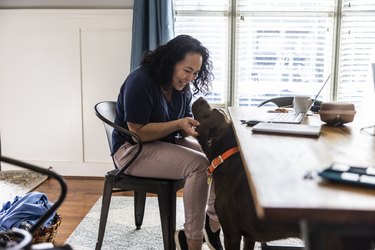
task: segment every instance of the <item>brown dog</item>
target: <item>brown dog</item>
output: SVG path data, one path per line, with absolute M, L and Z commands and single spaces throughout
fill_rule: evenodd
M 259 220 L 255 212 L 255 208 L 248 184 L 243 164 L 239 153 L 235 153 L 225 160 L 222 164 L 217 167 L 213 173 L 213 178 L 216 196 L 215 207 L 223 232 L 225 249 L 240 249 L 241 238 L 244 237 L 244 249 L 253 249 L 255 241 L 264 242 L 289 237 L 294 237 L 299 235 L 299 228 L 298 223 L 283 224 L 274 222 Z M 212 109 L 204 98 L 200 98 L 193 103 L 192 110 L 194 117 L 200 124 L 197 128 L 198 135 L 198 140 L 203 150 L 210 162 L 216 157 L 221 155 L 229 149 L 237 146 L 237 144 L 231 122 L 224 112 L 218 109 Z

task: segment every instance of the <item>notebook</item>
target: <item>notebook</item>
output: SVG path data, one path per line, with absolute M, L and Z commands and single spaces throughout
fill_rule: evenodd
M 296 135 L 311 136 L 316 137 L 320 136 L 321 126 L 317 126 L 301 124 L 292 124 L 268 123 L 266 123 L 261 122 L 252 127 L 252 132 L 255 133 L 268 133 L 279 134 Z
M 325 86 L 329 79 L 331 75 L 329 75 L 311 103 L 311 104 L 307 110 L 307 112 L 301 113 L 268 113 L 266 117 L 263 118 L 265 119 L 260 120 L 260 122 L 279 123 L 300 124 L 303 120 L 312 106 L 313 106 L 319 95 Z

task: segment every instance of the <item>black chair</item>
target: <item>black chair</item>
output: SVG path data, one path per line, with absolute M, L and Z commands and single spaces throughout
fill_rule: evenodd
M 293 107 L 293 101 L 294 97 L 289 97 L 290 96 L 286 97 L 278 97 L 269 99 L 264 101 L 259 104 L 258 103 L 258 107 L 264 106 L 266 104 L 273 103 L 275 105 L 279 107 Z
M 143 220 L 146 197 L 146 193 L 152 193 L 157 195 L 161 220 L 164 249 L 169 250 L 175 249 L 174 234 L 176 227 L 176 192 L 184 187 L 185 179 L 179 180 L 144 178 L 127 175 L 124 172 L 134 161 L 139 155 L 142 149 L 142 142 L 138 135 L 114 123 L 116 112 L 116 102 L 110 101 L 104 101 L 95 105 L 95 112 L 99 119 L 103 121 L 111 153 L 112 153 L 112 131 L 115 129 L 124 134 L 130 135 L 137 143 L 137 150 L 124 167 L 118 166 L 114 163 L 115 169 L 107 172 L 105 179 L 102 204 L 98 237 L 96 245 L 96 250 L 101 249 L 109 210 L 112 193 L 119 190 L 125 191 L 134 191 L 134 212 L 136 229 L 140 230 Z
M 258 103 L 258 107 L 264 106 L 264 105 L 272 103 L 273 104 L 280 108 L 292 108 L 293 106 L 293 101 L 294 97 L 286 96 L 288 97 L 278 97 L 269 99 L 264 101 L 259 104 Z M 318 112 L 322 103 L 322 101 L 316 100 L 315 101 L 310 109 L 313 112 Z
M 61 205 L 65 199 L 67 194 L 67 186 L 65 180 L 58 174 L 53 171 L 34 165 L 18 160 L 0 155 L 0 162 L 4 162 L 12 165 L 46 175 L 56 180 L 60 186 L 61 192 L 58 198 L 48 210 L 33 224 L 31 228 L 27 231 L 23 229 L 14 227 L 10 229 L 4 231 L 0 231 L 0 249 L 3 250 L 9 249 L 16 250 L 27 250 L 38 249 L 33 247 L 32 246 L 32 237 L 33 233 L 37 231 L 53 214 Z M 60 247 L 48 248 L 49 249 L 72 250 L 72 249 L 69 245 L 65 245 Z

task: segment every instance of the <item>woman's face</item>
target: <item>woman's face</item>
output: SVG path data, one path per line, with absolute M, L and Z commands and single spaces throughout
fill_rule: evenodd
M 188 53 L 183 60 L 177 63 L 174 68 L 174 71 L 172 79 L 172 87 L 176 90 L 181 91 L 188 84 L 195 79 L 199 72 L 201 68 L 202 62 L 202 58 L 201 54 L 197 53 Z

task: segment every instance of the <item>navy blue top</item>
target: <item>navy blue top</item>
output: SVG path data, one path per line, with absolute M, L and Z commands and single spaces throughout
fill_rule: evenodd
M 192 117 L 191 105 L 192 95 L 189 89 L 181 91 L 173 90 L 171 102 L 168 102 L 165 98 L 160 87 L 152 78 L 150 74 L 145 67 L 139 67 L 130 73 L 120 89 L 116 107 L 116 116 L 115 123 L 123 127 L 128 129 L 127 122 L 142 124 L 157 122 L 165 122 L 179 119 L 187 116 Z M 122 145 L 127 141 L 133 144 L 135 143 L 130 136 L 124 135 L 115 130 L 113 131 L 112 138 L 112 152 L 116 152 L 121 145 Z M 177 131 L 159 140 L 174 143 L 175 143 L 175 136 L 178 134 Z

